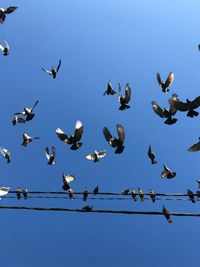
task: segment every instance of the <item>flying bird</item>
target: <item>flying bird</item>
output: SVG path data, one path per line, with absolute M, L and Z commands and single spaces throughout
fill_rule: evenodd
M 50 71 L 43 68 L 42 69 L 43 71 L 47 73 L 51 76 L 54 78 L 52 79 L 55 79 L 57 75 L 59 69 L 61 65 L 61 60 L 60 58 L 59 63 L 56 69 L 55 67 L 54 69 L 53 65 Z
M 8 164 L 9 163 L 11 162 L 11 154 L 8 150 L 4 148 L 0 148 L 0 152 L 5 159 L 6 159 Z
M 194 144 L 189 148 L 186 150 L 190 152 L 195 152 L 200 150 L 200 136 L 199 138 L 199 142 L 198 142 Z
M 38 99 L 33 106 L 32 108 L 25 107 L 23 111 L 21 112 L 17 112 L 13 115 L 21 115 L 26 116 L 26 119 L 24 120 L 28 121 L 32 120 L 34 118 L 35 114 L 33 113 L 32 113 L 34 109 L 39 102 Z
M 153 203 L 155 202 L 156 198 L 156 192 L 154 190 L 150 189 L 149 192 L 150 197 Z
M 69 183 L 73 182 L 75 180 L 75 176 L 71 175 L 65 175 L 63 172 L 62 176 L 63 180 L 63 188 L 62 186 L 63 190 L 69 190 L 70 188 Z
M 151 160 L 151 164 L 156 164 L 157 162 L 155 158 L 155 154 L 152 149 L 151 144 L 148 149 L 148 156 L 150 159 Z
M 121 93 L 121 86 L 119 83 L 119 95 L 118 100 L 121 106 L 120 105 L 119 110 L 123 110 L 128 109 L 131 107 L 128 104 L 131 98 L 131 88 L 128 83 L 127 83 L 125 87 L 125 93 L 124 97 Z
M 106 150 L 102 151 L 97 151 L 96 149 L 93 153 L 86 155 L 86 157 L 88 160 L 92 160 L 94 162 L 99 162 L 99 159 L 104 157 L 106 154 Z
M 171 215 L 167 208 L 163 205 L 163 207 L 162 211 L 165 217 L 169 223 L 172 223 Z
M 9 193 L 10 187 L 0 187 L 0 197 L 8 194 Z M 1 197 L 0 199 L 1 201 Z
M 23 143 L 21 145 L 25 147 L 30 143 L 33 141 L 31 140 L 37 140 L 41 138 L 39 137 L 32 137 L 28 135 L 28 134 L 24 132 L 23 135 Z
M 163 165 L 164 169 L 161 174 L 161 177 L 164 178 L 170 179 L 175 177 L 176 176 L 176 172 L 171 171 L 166 165 Z
M 95 195 L 97 195 L 99 193 L 99 189 L 98 185 L 94 188 L 93 193 Z
M 157 73 L 157 80 L 159 84 L 159 85 L 162 89 L 162 90 L 164 93 L 169 92 L 169 88 L 172 83 L 174 80 L 174 73 L 170 72 L 165 82 L 161 80 L 161 77 L 159 73 Z
M 52 151 L 50 155 L 49 149 L 47 146 L 45 149 L 45 154 L 48 160 L 48 164 L 50 165 L 54 165 L 56 162 L 55 161 L 56 151 L 54 146 L 52 146 Z
M 158 116 L 162 118 L 166 118 L 167 119 L 163 122 L 166 124 L 171 125 L 177 122 L 177 119 L 172 117 L 176 112 L 177 111 L 171 108 L 169 109 L 166 108 L 162 109 L 157 103 L 156 101 L 152 101 L 152 107 L 154 111 Z
M 115 153 L 118 154 L 122 153 L 124 149 L 124 145 L 123 145 L 125 138 L 125 134 L 123 126 L 119 124 L 116 125 L 118 136 L 118 138 L 112 136 L 109 131 L 105 126 L 103 129 L 103 133 L 106 140 L 110 145 L 111 146 L 115 148 L 116 148 Z
M 188 189 L 187 193 L 189 197 L 189 198 L 193 204 L 194 203 L 195 203 L 194 193 L 189 189 Z
M 111 81 L 109 81 L 107 85 L 107 89 L 106 90 L 103 94 L 104 96 L 107 95 L 113 95 L 117 93 L 113 90 L 113 89 Z
M 25 123 L 26 121 L 26 120 L 16 115 L 14 115 L 12 122 L 13 126 L 17 124 L 15 123 Z
M 82 145 L 82 143 L 80 142 L 83 132 L 83 125 L 81 121 L 77 121 L 76 124 L 74 134 L 69 136 L 65 133 L 59 128 L 56 129 L 56 133 L 59 139 L 65 143 L 71 145 L 70 149 L 72 150 L 76 150 L 80 148 Z
M 0 9 L 0 23 L 3 24 L 6 18 L 6 15 L 14 12 L 17 8 L 18 7 L 12 6 L 8 7 L 7 9 L 1 8 Z
M 0 48 L 2 51 L 4 56 L 7 56 L 9 53 L 9 46 L 6 40 L 4 40 L 4 45 L 0 43 Z

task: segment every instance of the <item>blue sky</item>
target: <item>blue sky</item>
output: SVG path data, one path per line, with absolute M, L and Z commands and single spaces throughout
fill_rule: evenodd
M 165 108 L 172 93 L 177 93 L 181 100 L 192 99 L 199 95 L 199 84 L 200 55 L 197 46 L 200 41 L 199 22 L 199 1 L 127 1 L 112 0 L 39 1 L 2 1 L 1 6 L 5 8 L 12 5 L 18 6 L 16 12 L 7 16 L 5 23 L 0 26 L 0 39 L 6 38 L 10 46 L 10 56 L 0 58 L 1 138 L 0 145 L 10 150 L 12 154 L 12 161 L 9 165 L 0 157 L 1 173 L 1 186 L 9 186 L 14 190 L 19 186 L 30 190 L 55 191 L 62 191 L 62 172 L 72 174 L 77 178 L 71 187 L 76 191 L 81 191 L 85 187 L 91 190 L 98 184 L 101 191 L 120 191 L 127 188 L 142 188 L 145 193 L 151 188 L 157 192 L 176 193 L 186 193 L 188 188 L 197 191 L 195 179 L 199 179 L 199 153 L 189 153 L 186 149 L 199 140 L 198 125 L 199 117 L 193 119 L 189 118 L 183 113 L 177 113 L 178 122 L 171 126 L 166 125 L 152 110 L 150 103 L 154 100 Z M 174 217 L 172 226 L 161 216 L 87 214 L 1 210 L 1 233 L 0 252 L 2 267 L 19 266 L 67 266 L 65 265 L 107 267 L 127 265 L 154 266 L 198 266 L 198 237 L 199 219 L 190 217 Z M 1 199 L 1 205 L 20 205 L 50 207 L 82 208 L 85 204 L 92 205 L 97 209 L 115 209 L 153 211 L 161 211 L 163 203 L 170 210 L 176 212 L 199 212 L 198 203 L 194 204 L 188 201 L 158 201 L 154 204 L 149 201 L 142 202 L 124 201 L 73 201 L 50 199 L 30 199 L 17 201 L 17 199 Z M 132 89 L 131 109 L 122 112 L 118 110 L 119 104 L 116 97 L 102 96 L 109 79 L 115 90 L 119 82 L 124 86 L 128 81 Z M 59 127 L 68 133 L 73 132 L 77 119 L 84 123 L 83 146 L 77 151 L 72 151 L 56 137 L 55 130 Z M 126 135 L 124 153 L 117 155 L 104 139 L 102 130 L 105 125 L 115 135 L 117 122 L 123 125 Z M 35 118 L 26 124 L 13 126 L 11 122 L 14 113 L 34 104 L 37 99 L 39 103 L 35 110 Z M 171 71 L 175 73 L 175 79 L 168 94 L 163 94 L 155 79 L 158 71 L 164 79 Z M 107 155 L 100 163 L 94 164 L 83 157 L 94 150 L 107 150 Z M 56 166 L 48 166 L 44 152 L 45 146 L 56 146 Z M 62 59 L 62 65 L 55 81 L 40 69 L 58 65 L 59 59 Z M 175 179 L 167 180 L 160 178 L 163 163 L 178 173 Z M 33 136 L 40 136 L 40 141 L 34 141 L 25 148 L 21 146 L 23 131 Z M 151 143 L 157 158 L 158 164 L 152 167 L 146 153 Z

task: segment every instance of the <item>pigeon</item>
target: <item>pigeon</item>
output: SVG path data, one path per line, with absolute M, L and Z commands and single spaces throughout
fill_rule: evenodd
M 200 136 L 199 138 L 199 142 L 197 143 L 196 143 L 189 148 L 186 150 L 190 152 L 195 152 L 200 150 Z
M 36 114 L 32 113 L 33 110 L 38 103 L 39 101 L 37 100 L 33 106 L 34 107 L 30 108 L 25 107 L 24 109 L 25 110 L 21 112 L 17 112 L 13 115 L 21 115 L 26 116 L 26 121 L 29 121 L 33 119 L 35 115 Z
M 49 152 L 49 148 L 47 146 L 45 149 L 45 154 L 48 160 L 48 164 L 50 165 L 54 165 L 56 162 L 55 161 L 56 151 L 54 146 L 52 146 L 52 150 L 51 155 Z
M 86 201 L 88 196 L 88 191 L 86 187 L 83 192 L 83 201 Z
M 26 120 L 16 115 L 14 115 L 12 122 L 13 126 L 17 124 L 15 123 L 25 123 L 26 121 Z
M 176 172 L 172 172 L 166 165 L 163 165 L 164 169 L 161 174 L 161 177 L 164 178 L 170 179 L 175 177 L 176 176 Z
M 9 46 L 6 40 L 4 40 L 5 45 L 4 45 L 0 43 L 0 48 L 2 51 L 4 56 L 7 56 L 9 53 Z
M 162 118 L 166 118 L 167 119 L 163 122 L 166 124 L 171 125 L 177 122 L 177 119 L 172 117 L 176 112 L 177 111 L 171 108 L 169 109 L 164 108 L 163 110 L 159 105 L 158 105 L 156 101 L 152 101 L 152 107 L 155 113 Z
M 133 189 L 130 190 L 131 195 L 135 202 L 136 200 L 137 202 L 137 195 L 135 190 Z
M 167 208 L 165 208 L 164 204 L 163 207 L 162 211 L 165 217 L 169 223 L 172 223 L 172 219 L 169 217 L 171 217 L 170 213 Z
M 144 193 L 141 188 L 138 188 L 138 193 L 141 200 L 142 203 L 144 200 Z
M 150 159 L 151 160 L 151 164 L 156 164 L 157 162 L 155 158 L 155 154 L 152 149 L 151 144 L 148 149 L 148 156 Z
M 107 85 L 107 89 L 106 90 L 103 94 L 104 96 L 107 95 L 113 95 L 117 93 L 113 90 L 113 89 L 111 81 L 109 81 Z
M 17 8 L 18 7 L 12 6 L 8 7 L 7 9 L 1 8 L 0 9 L 0 23 L 3 24 L 6 18 L 6 15 L 11 13 L 15 11 Z
M 128 189 L 124 189 L 124 191 L 123 189 L 121 193 L 124 195 L 128 195 L 128 194 L 130 190 Z
M 93 207 L 94 206 L 92 206 L 87 205 L 83 207 L 82 210 L 87 211 L 85 212 L 89 212 L 92 211 Z
M 195 204 L 195 200 L 193 192 L 189 189 L 188 189 L 187 193 L 189 197 L 189 198 L 193 204 L 194 202 Z
M 76 150 L 80 148 L 83 145 L 81 144 L 83 143 L 79 142 L 82 136 L 83 132 L 83 125 L 81 121 L 77 121 L 76 124 L 74 134 L 69 136 L 66 134 L 59 128 L 56 129 L 56 133 L 59 139 L 65 143 L 71 145 L 70 149 L 72 150 Z
M 37 140 L 41 138 L 39 137 L 32 137 L 28 135 L 28 134 L 24 132 L 23 135 L 23 143 L 21 145 L 25 147 L 31 142 L 33 141 L 31 140 Z
M 28 196 L 28 189 L 26 188 L 22 191 L 24 199 L 27 200 Z
M 94 188 L 93 193 L 95 195 L 97 195 L 99 193 L 99 189 L 98 185 Z
M 112 147 L 116 148 L 115 153 L 118 154 L 122 153 L 124 149 L 124 145 L 123 145 L 125 138 L 125 134 L 123 126 L 119 124 L 116 125 L 118 136 L 118 138 L 114 137 L 113 138 L 109 131 L 105 126 L 103 129 L 103 133 L 106 140 Z
M 5 159 L 7 159 L 7 163 L 10 163 L 11 161 L 11 155 L 9 151 L 7 149 L 3 148 L 0 147 L 0 152 Z
M 96 149 L 93 153 L 86 155 L 86 157 L 88 160 L 92 160 L 94 162 L 99 162 L 99 159 L 104 157 L 106 154 L 106 150 L 102 151 L 97 151 Z
M 55 79 L 57 75 L 59 69 L 61 65 L 61 60 L 60 58 L 58 66 L 56 67 L 58 68 L 54 68 L 52 65 L 52 69 L 49 71 L 43 68 L 42 69 L 43 71 L 47 73 L 51 76 L 54 78 L 52 79 Z
M 123 110 L 128 109 L 131 107 L 128 104 L 131 98 L 131 89 L 128 83 L 127 83 L 125 87 L 125 94 L 123 97 L 121 94 L 121 87 L 119 83 L 119 95 L 118 100 L 121 106 L 120 105 L 119 110 Z
M 150 197 L 153 203 L 154 203 L 156 199 L 155 200 L 156 196 L 156 192 L 154 190 L 150 189 L 149 192 Z
M 70 189 L 69 187 L 68 191 L 69 199 L 72 200 L 73 200 L 73 193 L 74 193 L 71 187 Z
M 9 193 L 10 187 L 0 187 L 0 197 L 8 194 Z M 1 201 L 1 197 L 0 199 Z
M 70 188 L 69 183 L 73 182 L 75 180 L 75 176 L 71 175 L 65 175 L 63 172 L 62 176 L 63 180 L 63 188 L 62 186 L 63 190 L 69 190 Z
M 16 195 L 18 200 L 20 200 L 21 196 L 21 188 L 19 186 L 16 191 Z
M 162 81 L 159 73 L 157 73 L 157 80 L 159 84 L 162 89 L 163 92 L 165 93 L 169 92 L 169 88 L 172 83 L 174 80 L 174 73 L 170 72 L 165 82 Z

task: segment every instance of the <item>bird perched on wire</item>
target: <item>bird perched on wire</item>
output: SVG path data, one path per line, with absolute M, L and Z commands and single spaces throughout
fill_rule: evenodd
M 63 180 L 63 188 L 62 186 L 63 190 L 69 190 L 70 188 L 69 183 L 73 182 L 75 180 L 75 176 L 71 175 L 65 175 L 63 172 L 62 176 Z
M 0 147 L 0 152 L 2 155 L 7 161 L 7 163 L 10 163 L 11 161 L 11 154 L 7 149 L 3 148 Z
M 162 109 L 157 103 L 156 101 L 152 101 L 152 107 L 154 111 L 158 116 L 162 118 L 166 118 L 167 119 L 163 122 L 166 124 L 171 125 L 177 122 L 177 119 L 172 117 L 174 116 L 172 115 L 175 115 L 176 111 L 176 110 L 171 108 L 169 109 L 165 109 L 167 108 Z
M 196 97 L 195 99 L 191 101 L 188 99 L 186 99 L 186 102 L 181 102 L 178 97 L 178 95 L 174 94 L 173 94 L 171 99 L 170 97 L 169 101 L 170 107 L 174 109 L 182 112 L 186 112 L 187 110 L 187 116 L 192 118 L 198 116 L 199 113 L 196 111 L 194 110 L 197 109 L 200 105 L 200 96 Z
M 106 95 L 112 95 L 116 94 L 115 90 L 113 90 L 112 84 L 110 80 L 107 85 L 106 91 L 102 94 L 105 96 Z
M 150 197 L 153 203 L 155 202 L 156 198 L 156 192 L 154 190 L 150 189 L 149 192 Z
M 120 192 L 124 195 L 128 195 L 128 194 L 130 190 L 131 189 L 125 189 Z
M 169 88 L 172 83 L 174 80 L 174 73 L 172 72 L 170 72 L 165 82 L 161 80 L 161 77 L 159 73 L 157 73 L 157 80 L 159 84 L 159 85 L 162 89 L 162 90 L 164 93 L 169 92 Z
M 9 46 L 6 40 L 4 40 L 4 45 L 0 43 L 0 48 L 2 51 L 4 56 L 7 56 L 9 53 Z
M 125 134 L 123 126 L 119 124 L 117 124 L 116 127 L 118 135 L 118 138 L 114 137 L 111 135 L 109 130 L 105 127 L 103 129 L 103 133 L 106 140 L 110 145 L 112 147 L 116 148 L 115 153 L 118 154 L 122 153 L 124 149 L 124 146 Z
M 138 188 L 138 193 L 141 200 L 142 203 L 144 200 L 144 193 L 141 188 Z
M 150 159 L 151 160 L 151 164 L 156 164 L 157 162 L 155 158 L 155 154 L 152 149 L 151 145 L 149 145 L 148 152 L 148 156 Z
M 24 120 L 28 121 L 32 120 L 34 118 L 35 114 L 33 113 L 32 113 L 34 109 L 39 102 L 38 99 L 33 106 L 32 108 L 25 107 L 23 111 L 21 112 L 17 112 L 13 115 L 21 115 L 26 116 L 26 119 Z
M 14 12 L 17 8 L 18 7 L 12 6 L 8 7 L 7 9 L 1 8 L 0 9 L 0 23 L 3 24 L 6 18 L 6 15 Z
M 173 222 L 171 218 L 171 215 L 167 208 L 163 205 L 163 207 L 162 211 L 165 217 L 169 223 L 172 223 Z
M 87 211 L 85 212 L 89 212 L 92 211 L 93 207 L 94 206 L 92 206 L 87 205 L 83 207 L 82 210 Z
M 166 165 L 163 165 L 164 169 L 161 174 L 161 177 L 164 178 L 170 179 L 175 177 L 176 176 L 176 172 L 171 171 Z
M 47 73 L 51 76 L 54 78 L 52 79 L 55 79 L 57 75 L 59 69 L 60 69 L 61 64 L 61 60 L 60 58 L 58 66 L 55 68 L 54 69 L 53 65 L 50 71 L 43 68 L 42 69 L 43 71 Z
M 54 146 L 52 146 L 52 151 L 50 155 L 49 149 L 47 146 L 45 149 L 45 154 L 48 160 L 48 164 L 50 165 L 54 165 L 56 162 L 55 161 L 56 151 Z
M 39 137 L 32 137 L 28 135 L 28 134 L 24 132 L 23 135 L 23 143 L 21 145 L 25 147 L 30 143 L 33 141 L 31 140 L 37 140 L 41 138 Z
M 86 187 L 83 192 L 83 201 L 86 201 L 88 196 L 88 189 Z
M 189 197 L 189 198 L 193 204 L 194 203 L 195 203 L 194 193 L 189 189 L 188 189 L 187 193 Z
M 72 200 L 73 200 L 73 195 L 74 193 L 71 187 L 70 189 L 69 187 L 68 191 L 69 199 Z
M 26 121 L 26 120 L 22 118 L 17 115 L 14 115 L 12 122 L 13 126 L 17 124 L 15 123 L 25 123 Z
M 0 187 L 0 197 L 8 194 L 9 193 L 10 187 Z M 1 197 L 0 199 L 1 201 Z
M 125 87 L 125 93 L 124 97 L 121 93 L 121 86 L 119 83 L 119 95 L 118 100 L 121 106 L 120 105 L 119 110 L 123 110 L 128 109 L 131 107 L 128 104 L 131 98 L 131 88 L 128 83 L 127 83 Z
M 28 196 L 28 189 L 26 188 L 24 188 L 22 192 L 23 194 L 24 199 L 27 200 Z
M 21 196 L 21 188 L 19 186 L 16 191 L 16 195 L 18 200 L 20 200 Z
M 136 200 L 137 202 L 137 194 L 135 190 L 133 189 L 130 190 L 131 195 L 135 202 Z
M 105 157 L 106 153 L 106 150 L 102 151 L 97 151 L 96 149 L 93 153 L 86 155 L 86 157 L 88 160 L 92 160 L 94 162 L 99 162 L 99 159 Z
M 98 185 L 94 188 L 93 193 L 95 195 L 97 195 L 99 193 L 99 189 Z
M 194 144 L 189 148 L 186 150 L 190 152 L 195 152 L 200 150 L 200 136 L 199 138 L 199 142 L 198 142 Z
M 56 133 L 59 139 L 65 143 L 71 145 L 70 149 L 72 150 L 76 150 L 80 148 L 82 146 L 82 142 L 79 142 L 81 139 L 83 132 L 83 125 L 81 121 L 77 121 L 75 127 L 74 135 L 71 135 L 69 136 L 65 133 L 59 128 L 56 129 Z

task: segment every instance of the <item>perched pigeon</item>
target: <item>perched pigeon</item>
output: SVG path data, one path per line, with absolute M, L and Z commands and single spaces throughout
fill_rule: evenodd
M 49 152 L 49 148 L 47 146 L 45 149 L 45 154 L 48 160 L 48 164 L 50 165 L 54 165 L 56 162 L 55 161 L 56 151 L 54 146 L 52 146 L 52 150 L 51 155 Z
M 5 20 L 7 14 L 9 14 L 13 12 L 17 9 L 17 7 L 11 6 L 6 9 L 0 8 L 0 23 L 3 24 Z
M 79 149 L 82 145 L 82 144 L 83 143 L 79 142 L 82 136 L 83 132 L 83 125 L 81 121 L 77 121 L 76 124 L 74 134 L 69 136 L 66 134 L 59 128 L 56 129 L 56 133 L 59 139 L 65 143 L 71 145 L 71 150 L 75 150 Z
M 74 193 L 71 187 L 70 189 L 69 187 L 68 191 L 69 199 L 72 200 L 73 200 L 73 193 Z
M 156 192 L 154 190 L 150 189 L 149 191 L 150 197 L 153 203 L 155 202 L 156 198 Z
M 83 201 L 86 201 L 88 196 L 88 189 L 86 187 L 83 192 Z
M 109 81 L 107 85 L 107 89 L 106 90 L 103 94 L 104 96 L 107 95 L 113 95 L 117 93 L 113 90 L 113 89 L 111 81 Z
M 128 109 L 131 107 L 128 104 L 131 98 L 131 89 L 128 83 L 127 83 L 125 87 L 125 94 L 123 97 L 121 94 L 121 87 L 119 83 L 119 95 L 118 100 L 121 106 L 120 105 L 119 110 L 123 110 Z
M 24 132 L 23 135 L 23 143 L 21 145 L 25 147 L 31 142 L 33 142 L 31 141 L 35 139 L 36 140 L 40 139 L 40 137 L 32 137 L 28 135 L 28 134 Z
M 164 108 L 163 110 L 159 105 L 158 105 L 156 101 L 152 101 L 152 107 L 155 113 L 162 118 L 166 118 L 167 119 L 163 122 L 166 124 L 171 125 L 175 123 L 176 123 L 177 119 L 172 117 L 176 112 L 177 111 L 171 108 L 169 109 Z
M 16 125 L 16 123 L 25 123 L 26 121 L 26 120 L 16 115 L 14 115 L 12 122 L 13 125 Z
M 2 51 L 4 56 L 7 56 L 9 53 L 9 46 L 6 40 L 4 40 L 5 45 L 4 45 L 0 43 L 0 48 Z
M 96 149 L 93 153 L 86 155 L 86 157 L 88 160 L 92 160 L 94 162 L 99 162 L 99 159 L 104 157 L 106 154 L 106 150 L 102 151 L 97 151 Z
M 75 179 L 76 178 L 72 175 L 65 175 L 63 172 L 62 176 L 63 180 L 63 188 L 62 186 L 63 190 L 69 190 L 70 188 L 69 183 L 73 182 Z
M 195 203 L 194 193 L 189 189 L 188 189 L 187 193 L 189 197 L 189 198 L 193 204 L 194 203 Z
M 174 80 L 174 73 L 170 72 L 165 82 L 162 81 L 159 73 L 157 73 L 157 80 L 159 84 L 162 89 L 162 90 L 164 93 L 169 92 L 169 88 L 172 83 Z
M 28 196 L 28 189 L 26 188 L 22 191 L 24 199 L 27 200 Z
M 124 149 L 124 145 L 123 145 L 125 138 L 125 134 L 123 126 L 119 124 L 116 125 L 118 136 L 118 138 L 114 137 L 113 138 L 109 131 L 105 126 L 103 129 L 103 133 L 106 140 L 112 147 L 116 148 L 115 153 L 118 154 L 122 153 Z
M 197 143 L 196 143 L 189 148 L 186 150 L 190 152 L 195 152 L 200 150 L 200 138 L 199 137 L 199 142 Z
M 0 148 L 0 152 L 5 159 L 7 159 L 7 163 L 10 163 L 11 159 L 11 155 L 9 151 L 8 150 L 4 148 Z
M 58 64 L 57 68 L 54 68 L 52 65 L 52 69 L 49 71 L 43 68 L 42 69 L 43 71 L 47 73 L 51 76 L 54 78 L 52 79 L 55 79 L 59 69 L 61 65 L 61 60 L 59 60 L 59 64 Z
M 37 100 L 33 106 L 34 107 L 30 108 L 25 107 L 24 109 L 25 110 L 21 112 L 17 112 L 13 115 L 20 115 L 20 114 L 24 116 L 26 116 L 26 121 L 28 121 L 32 120 L 35 115 L 33 112 L 32 114 L 33 110 L 38 103 L 39 101 Z
M 138 193 L 141 200 L 142 203 L 144 200 L 144 193 L 141 188 L 138 188 Z
M 157 162 L 155 158 L 155 154 L 152 149 L 151 144 L 148 149 L 148 156 L 150 159 L 151 160 L 151 164 L 156 164 Z
M 89 205 L 85 206 L 81 209 L 83 210 L 87 212 L 88 212 L 92 211 L 93 207 L 94 206 L 90 206 Z
M 0 187 L 0 197 L 8 194 L 9 193 L 10 187 Z M 0 199 L 1 201 L 1 197 Z
M 99 193 L 99 189 L 98 185 L 94 188 L 93 193 L 95 195 L 97 195 Z
M 170 179 L 175 177 L 176 176 L 176 172 L 172 172 L 166 165 L 163 165 L 164 169 L 161 174 L 161 177 L 164 178 Z
M 172 221 L 170 213 L 167 208 L 165 208 L 164 204 L 163 207 L 162 211 L 165 217 L 169 223 L 172 223 Z
M 19 186 L 16 191 L 16 195 L 18 200 L 20 200 L 21 196 L 21 188 Z
M 133 189 L 130 190 L 131 195 L 135 202 L 136 200 L 137 202 L 137 194 L 135 190 Z

